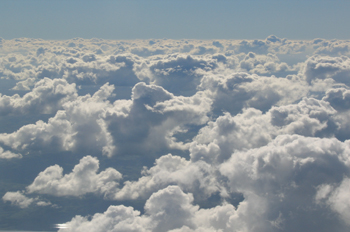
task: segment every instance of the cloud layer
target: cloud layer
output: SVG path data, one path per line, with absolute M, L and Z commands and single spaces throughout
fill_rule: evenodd
M 51 213 L 65 212 L 46 223 L 65 223 L 59 231 L 174 231 L 260 231 L 347 231 L 350 227 L 350 204 L 348 198 L 350 179 L 350 100 L 349 41 L 316 39 L 306 41 L 288 40 L 271 35 L 264 40 L 151 40 L 117 41 L 98 39 L 85 40 L 80 38 L 64 41 L 51 41 L 27 39 L 2 40 L 0 70 L 1 83 L 0 102 L 0 122 L 4 125 L 0 132 L 0 159 L 4 176 L 0 179 L 3 183 L 1 209 L 11 209 L 14 215 L 17 210 Z M 8 229 L 28 229 L 12 223 Z M 27 173 L 27 178 L 20 179 L 21 173 Z M 100 202 L 104 208 L 98 206 L 92 202 Z

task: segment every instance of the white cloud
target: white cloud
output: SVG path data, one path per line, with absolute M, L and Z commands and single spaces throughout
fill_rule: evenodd
M 0 110 L 2 115 L 13 114 L 31 114 L 35 113 L 50 114 L 55 113 L 57 110 L 62 109 L 62 105 L 66 102 L 74 100 L 77 98 L 77 92 L 74 84 L 69 84 L 66 80 L 60 79 L 56 79 L 52 80 L 47 78 L 45 78 L 36 83 L 32 91 L 28 93 L 21 97 L 17 94 L 12 96 L 0 95 Z
M 278 57 L 274 54 L 269 53 L 266 55 L 258 55 L 252 52 L 249 52 L 240 62 L 239 66 L 241 70 L 246 72 L 259 74 L 262 75 L 268 75 L 266 74 L 280 76 L 284 77 L 290 74 L 296 73 L 296 69 L 292 67 L 289 67 L 287 63 L 283 62 L 280 62 Z
M 119 180 L 123 177 L 119 172 L 112 168 L 109 168 L 97 174 L 99 167 L 99 162 L 96 157 L 86 156 L 80 160 L 79 164 L 74 167 L 71 173 L 63 175 L 63 168 L 57 165 L 51 166 L 47 168 L 36 177 L 32 184 L 30 184 L 27 188 L 28 193 L 36 193 L 53 195 L 58 196 L 79 196 L 88 193 L 93 193 L 100 194 L 107 197 L 112 193 L 116 191 L 119 182 L 115 182 Z
M 272 35 L 262 40 L 180 40 L 162 39 L 123 41 L 78 38 L 64 41 L 49 41 L 25 38 L 2 41 L 0 52 L 0 123 L 5 126 L 0 128 L 0 159 L 7 160 L 1 169 L 8 182 L 15 182 L 22 171 L 32 178 L 19 183 L 27 186 L 26 191 L 11 192 L 4 184 L 3 208 L 6 203 L 35 210 L 44 205 L 50 214 L 57 206 L 50 202 L 58 202 L 71 221 L 66 223 L 69 228 L 60 231 L 258 231 L 349 231 L 349 202 L 347 197 L 350 165 L 349 151 L 350 127 L 349 110 L 349 41 L 316 39 L 312 40 L 289 40 Z M 110 207 L 102 214 L 103 207 L 93 209 L 92 198 L 108 204 L 112 201 L 121 205 Z M 74 205 L 67 207 L 69 199 L 76 201 L 81 210 L 78 214 Z M 73 169 L 67 160 L 81 159 Z M 40 199 L 45 194 L 51 201 Z
M 314 42 L 314 48 L 316 48 L 315 54 L 323 54 L 332 56 L 347 55 L 349 54 L 349 45 L 348 41 L 334 40 L 329 41 L 322 39 L 315 39 Z
M 118 154 L 132 153 L 137 154 L 142 154 L 146 152 L 161 152 L 169 148 L 186 149 L 186 145 L 182 141 L 178 141 L 172 136 L 186 130 L 188 126 L 205 124 L 210 119 L 206 114 L 210 111 L 211 101 L 203 92 L 199 92 L 190 97 L 176 96 L 159 86 L 153 85 L 147 85 L 144 83 L 137 83 L 132 90 L 132 101 L 118 101 L 114 102 L 114 107 L 106 112 L 104 119 L 107 124 L 117 150 Z
M 22 81 L 17 82 L 15 86 L 15 87 L 12 88 L 12 90 L 20 90 L 27 91 L 31 90 L 31 87 L 34 86 L 35 82 L 35 78 L 28 78 Z
M 272 225 L 265 224 L 269 221 L 283 221 L 283 231 L 294 231 L 299 228 L 302 229 L 306 224 L 315 230 L 322 230 L 326 231 L 333 227 L 340 231 L 344 226 L 333 217 L 326 216 L 321 209 L 313 200 L 316 195 L 321 196 L 316 187 L 323 183 L 337 184 L 342 182 L 343 178 L 348 174 L 350 161 L 348 143 L 343 143 L 335 139 L 322 139 L 299 136 L 295 135 L 278 136 L 272 143 L 257 149 L 253 149 L 246 152 L 237 152 L 233 154 L 230 160 L 221 165 L 220 172 L 229 179 L 228 186 L 230 186 L 230 191 L 243 193 L 245 199 L 244 201 L 249 207 L 244 210 L 243 218 L 248 217 L 242 221 L 254 220 L 254 223 L 246 224 L 248 231 L 269 231 L 268 228 L 272 229 Z M 317 217 L 318 225 L 312 225 L 307 221 Z M 258 212 L 254 207 L 250 208 L 249 204 L 253 204 L 260 209 Z M 239 204 L 238 211 L 241 211 Z
M 1 146 L 0 148 L 0 159 L 9 159 L 18 158 L 22 158 L 22 155 L 20 154 L 14 153 L 10 151 L 7 150 L 6 152 Z
M 40 120 L 33 124 L 29 124 L 22 127 L 18 130 L 12 133 L 8 134 L 6 133 L 0 134 L 0 141 L 7 146 L 9 146 L 15 150 L 21 151 L 41 149 L 56 149 L 57 151 L 64 150 L 68 150 L 72 147 L 74 143 L 72 137 L 74 134 L 71 123 L 67 119 L 65 111 L 58 111 L 55 117 L 49 119 L 48 124 Z
M 291 78 L 277 78 L 273 76 L 269 77 L 254 75 L 256 74 L 250 75 L 246 73 L 234 73 L 226 71 L 222 72 L 208 72 L 203 78 L 199 87 L 200 90 L 210 90 L 213 94 L 214 101 L 213 108 L 214 113 L 219 114 L 226 111 L 232 114 L 237 114 L 245 107 L 254 107 L 261 110 L 267 111 L 274 105 L 279 105 L 291 103 L 298 101 L 304 96 L 307 96 L 309 89 L 308 85 L 297 77 Z
M 321 101 L 311 98 L 305 98 L 297 104 L 284 105 L 279 107 L 275 106 L 265 113 L 253 108 L 244 109 L 242 113 L 233 116 L 227 113 L 217 118 L 216 121 L 211 121 L 204 127 L 199 130 L 190 147 L 191 159 L 195 161 L 200 159 L 210 163 L 222 162 L 224 160 L 229 158 L 234 151 L 243 150 L 260 147 L 265 145 L 274 139 L 277 135 L 286 134 L 298 134 L 308 136 L 330 137 L 337 133 L 337 128 L 332 117 L 336 112 L 327 102 Z
M 35 149 L 39 146 L 51 149 L 54 145 L 58 151 L 67 150 L 90 154 L 101 153 L 110 156 L 117 153 L 121 154 L 130 150 L 130 146 L 124 142 L 134 143 L 135 152 L 139 154 L 147 149 L 160 151 L 170 147 L 178 149 L 186 149 L 188 145 L 176 140 L 174 135 L 184 131 L 188 125 L 199 125 L 204 124 L 210 119 L 207 115 L 211 106 L 211 100 L 201 91 L 190 97 L 175 96 L 158 86 L 139 83 L 132 89 L 132 100 L 118 100 L 111 104 L 107 98 L 113 96 L 114 86 L 106 83 L 93 95 L 80 96 L 75 99 L 62 104 L 63 110 L 59 110 L 54 117 L 49 119 L 47 123 L 41 121 L 21 127 L 18 131 L 8 134 L 0 134 L 0 141 L 4 144 L 20 151 Z
M 149 169 L 144 169 L 142 177 L 136 181 L 126 181 L 121 189 L 114 196 L 115 199 L 127 199 L 148 198 L 153 193 L 170 185 L 175 184 L 188 191 L 195 194 L 198 198 L 207 198 L 212 194 L 219 191 L 220 185 L 215 178 L 214 169 L 209 165 L 203 162 L 192 163 L 181 157 L 168 154 L 157 159 L 154 166 Z
M 27 208 L 31 205 L 34 204 L 41 207 L 45 206 L 49 206 L 56 207 L 56 205 L 52 205 L 51 202 L 42 200 L 41 201 L 39 197 L 33 198 L 28 197 L 23 193 L 25 192 L 16 191 L 18 192 L 6 192 L 4 196 L 2 198 L 4 202 L 9 202 L 13 205 L 17 206 L 23 209 L 23 208 Z
M 8 192 L 2 197 L 3 201 L 7 201 L 11 202 L 11 204 L 19 206 L 21 208 L 26 208 L 35 201 L 34 200 L 34 199 L 26 197 L 26 196 L 19 191 L 15 192 Z
M 193 213 L 198 210 L 198 206 L 193 206 L 192 204 L 193 198 L 191 194 L 185 194 L 179 187 L 175 186 L 170 186 L 153 194 L 147 201 L 145 205 L 145 211 L 147 215 L 150 215 L 151 221 L 157 225 L 151 230 L 156 231 L 166 231 L 177 228 L 184 226 L 195 227 L 192 221 Z
M 0 141 L 6 145 L 20 151 L 35 150 L 39 147 L 49 149 L 55 148 L 58 151 L 71 150 L 83 152 L 103 152 L 109 156 L 113 154 L 114 147 L 109 133 L 106 129 L 106 125 L 100 119 L 105 108 L 109 106 L 109 101 L 106 99 L 111 96 L 114 89 L 114 86 L 106 84 L 92 96 L 88 95 L 78 97 L 61 105 L 64 110 L 59 110 L 54 117 L 50 118 L 47 123 L 39 120 L 34 124 L 25 125 L 15 132 L 8 134 L 0 134 Z
M 334 109 L 336 109 L 338 112 L 342 112 L 350 109 L 350 90 L 343 87 L 339 88 L 332 88 L 327 90 L 324 97 L 323 96 L 323 100 L 330 102 L 330 103 Z
M 201 76 L 196 70 L 200 69 L 208 71 L 213 69 L 217 67 L 216 61 L 210 59 L 206 59 L 193 57 L 189 55 L 185 57 L 186 56 L 175 54 L 163 58 L 162 60 L 155 63 L 148 68 L 152 71 L 152 75 L 150 80 L 152 84 L 159 85 L 163 87 L 167 90 L 177 95 L 181 94 L 187 96 L 195 94 L 196 89 L 200 82 Z
M 319 200 L 327 197 L 327 202 L 331 209 L 338 213 L 344 221 L 348 224 L 350 223 L 349 221 L 350 217 L 350 201 L 348 196 L 349 192 L 350 184 L 350 179 L 348 178 L 344 178 L 344 179 L 340 184 L 338 187 L 331 189 L 333 188 L 329 185 L 324 185 L 318 191 L 316 196 L 316 200 Z M 322 191 L 327 191 L 323 194 Z
M 345 56 L 336 57 L 322 56 L 313 56 L 308 58 L 302 71 L 305 76 L 306 80 L 310 83 L 314 80 L 320 79 L 323 80 L 328 78 L 332 78 L 334 80 L 339 83 L 343 83 L 349 86 L 349 78 L 350 72 L 349 65 L 350 59 Z
M 83 232 L 81 231 L 90 232 L 98 232 L 107 231 L 111 232 L 122 231 L 127 231 L 144 232 L 149 231 L 146 226 L 148 221 L 138 215 L 141 213 L 138 211 L 134 211 L 132 207 L 118 206 L 111 206 L 102 214 L 98 213 L 94 215 L 90 220 L 87 218 L 81 216 L 77 216 L 73 218 L 70 222 L 66 223 L 64 229 L 60 229 L 59 231 L 65 231 Z
M 120 206 L 111 206 L 102 214 L 96 214 L 89 220 L 88 218 L 77 216 L 65 224 L 68 229 L 62 229 L 58 231 L 112 231 L 168 231 L 172 229 L 180 228 L 184 225 L 195 227 L 192 218 L 195 211 L 199 208 L 192 205 L 193 197 L 189 194 L 185 194 L 178 186 L 170 186 L 153 194 L 148 200 L 145 205 L 145 215 L 141 216 L 139 212 L 130 207 Z

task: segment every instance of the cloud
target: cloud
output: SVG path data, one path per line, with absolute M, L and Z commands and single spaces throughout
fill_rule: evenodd
M 13 205 L 17 206 L 23 209 L 24 208 L 28 208 L 30 205 L 35 204 L 35 205 L 43 207 L 44 206 L 49 206 L 56 207 L 56 205 L 52 205 L 51 202 L 40 200 L 38 197 L 34 198 L 27 197 L 23 192 L 18 191 L 16 192 L 6 192 L 6 193 L 2 198 L 4 202 L 10 202 L 12 206 Z
M 206 123 L 209 119 L 207 113 L 210 111 L 211 101 L 203 92 L 199 92 L 190 97 L 176 96 L 159 86 L 153 85 L 147 85 L 144 83 L 137 83 L 132 90 L 132 101 L 116 101 L 113 108 L 107 112 L 104 118 L 108 126 L 108 130 L 113 138 L 118 154 L 131 153 L 138 154 L 142 154 L 146 152 L 162 152 L 166 149 L 170 148 L 185 149 L 186 145 L 181 141 L 177 141 L 174 135 L 186 131 L 190 125 L 201 125 Z
M 7 146 L 9 146 L 14 150 L 15 150 L 27 153 L 28 150 L 32 150 L 45 149 L 43 151 L 49 149 L 55 149 L 56 151 L 65 150 L 69 150 L 74 144 L 72 140 L 73 133 L 72 126 L 68 120 L 66 119 L 66 115 L 64 111 L 58 111 L 55 117 L 49 119 L 48 124 L 40 120 L 33 124 L 29 124 L 22 127 L 18 130 L 12 133 L 8 134 L 6 133 L 0 134 L 0 138 L 1 142 Z
M 350 138 L 349 129 L 349 120 L 347 115 L 349 114 L 350 107 L 349 102 L 350 98 L 349 97 L 349 93 L 350 93 L 348 89 L 343 87 L 339 87 L 337 88 L 331 88 L 327 90 L 324 97 L 323 98 L 324 101 L 328 101 L 333 108 L 337 110 L 337 114 L 334 115 L 333 118 L 338 127 L 338 131 L 335 134 L 337 138 L 341 140 L 345 140 Z
M 118 206 L 111 206 L 102 214 L 96 214 L 89 220 L 86 218 L 81 216 L 77 216 L 67 223 L 65 225 L 66 228 L 58 230 L 61 231 L 74 231 L 78 232 L 83 231 L 91 232 L 96 231 L 138 231 L 143 232 L 148 231 L 144 224 L 148 225 L 147 224 L 147 220 L 145 220 L 139 216 L 140 212 L 138 211 L 134 211 L 132 207 Z
M 9 134 L 0 134 L 0 139 L 2 143 L 15 149 L 22 151 L 35 150 L 39 147 L 51 150 L 53 147 L 57 151 L 74 150 L 78 150 L 82 152 L 86 151 L 95 152 L 102 152 L 107 155 L 111 155 L 114 149 L 108 131 L 106 131 L 104 122 L 98 119 L 103 110 L 110 103 L 106 100 L 112 93 L 115 88 L 107 83 L 92 95 L 79 96 L 66 103 L 62 104 L 63 110 L 59 110 L 54 117 L 50 118 L 47 123 L 40 120 L 33 124 L 29 124 L 22 127 L 18 130 Z M 90 143 L 90 147 L 85 146 Z
M 152 231 L 165 231 L 180 227 L 184 225 L 189 226 L 194 226 L 191 221 L 192 216 L 194 211 L 198 210 L 198 207 L 191 205 L 193 198 L 191 194 L 187 194 L 183 193 L 179 187 L 175 186 L 170 186 L 153 194 L 148 200 L 145 205 L 145 210 L 146 214 L 150 215 L 152 221 L 156 222 L 156 226 Z
M 350 216 L 349 211 L 350 206 L 350 202 L 347 196 L 348 194 L 348 190 L 350 186 L 350 179 L 348 178 L 344 178 L 342 182 L 336 187 L 329 185 L 326 184 L 319 186 L 315 199 L 320 204 L 324 203 L 330 206 L 330 207 L 333 211 L 337 212 L 344 221 L 345 223 L 349 224 L 349 220 Z
M 102 85 L 108 82 L 120 86 L 132 86 L 140 81 L 135 75 L 133 71 L 134 57 L 127 54 L 126 55 L 97 57 L 93 54 L 89 54 L 84 56 L 83 55 L 82 60 L 75 58 L 70 58 L 66 63 L 62 65 L 62 69 L 65 70 L 63 74 L 63 78 L 67 79 L 69 82 L 73 82 L 82 85 L 92 85 L 97 84 Z
M 123 41 L 78 38 L 62 41 L 51 41 L 24 38 L 2 41 L 0 60 L 0 121 L 3 125 L 0 135 L 0 159 L 2 159 L 3 203 L 0 207 L 4 211 L 11 209 L 8 216 L 22 222 L 24 213 L 31 212 L 30 221 L 36 222 L 42 213 L 56 216 L 46 220 L 50 225 L 71 219 L 61 231 L 267 231 L 349 231 L 349 204 L 347 193 L 350 172 L 349 145 L 350 134 L 349 103 L 349 41 L 317 39 L 311 40 L 290 40 L 272 35 L 260 40 L 180 40 L 162 39 Z M 22 191 L 12 192 L 15 186 L 28 186 Z M 25 229 L 9 225 L 11 229 Z
M 65 224 L 68 229 L 62 229 L 62 231 L 140 231 L 168 231 L 172 229 L 179 228 L 185 225 L 193 227 L 194 225 L 192 221 L 193 213 L 199 208 L 192 205 L 193 197 L 189 194 L 185 194 L 178 186 L 170 186 L 153 194 L 145 204 L 145 215 L 141 216 L 139 212 L 130 207 L 120 206 L 111 206 L 102 214 L 95 214 L 90 220 L 81 216 L 77 216 Z
M 286 105 L 278 107 L 274 106 L 268 112 L 264 113 L 253 108 L 244 109 L 242 113 L 234 116 L 228 113 L 218 117 L 215 121 L 208 122 L 208 125 L 200 129 L 197 135 L 193 140 L 190 149 L 191 160 L 204 160 L 209 163 L 221 162 L 230 157 L 233 152 L 236 151 L 260 147 L 265 145 L 272 141 L 277 135 L 288 134 L 298 134 L 306 136 L 311 136 L 330 137 L 337 133 L 337 128 L 335 121 L 332 117 L 336 112 L 327 102 L 305 98 L 297 104 Z
M 348 41 L 332 40 L 328 41 L 323 39 L 315 39 L 314 42 L 314 48 L 316 48 L 315 54 L 322 54 L 332 56 L 336 56 L 345 55 L 349 54 L 349 45 Z
M 284 77 L 290 74 L 292 74 L 296 73 L 296 68 L 288 66 L 288 64 L 284 62 L 280 62 L 279 58 L 274 54 L 269 53 L 266 55 L 257 55 L 253 52 L 249 52 L 240 62 L 239 66 L 241 70 L 246 72 L 259 74 L 262 75 L 266 75 L 266 74 L 279 76 Z
M 327 90 L 324 97 L 323 96 L 323 100 L 330 102 L 330 103 L 334 109 L 335 109 L 339 112 L 343 112 L 350 109 L 350 90 L 343 87 L 341 88 L 334 88 Z
M 99 162 L 96 157 L 86 156 L 81 159 L 77 165 L 76 164 L 71 173 L 63 175 L 63 169 L 57 165 L 51 166 L 47 168 L 36 177 L 32 184 L 28 185 L 26 189 L 28 193 L 36 193 L 53 195 L 58 196 L 80 196 L 89 193 L 93 193 L 100 194 L 106 197 L 118 187 L 118 182 L 115 182 L 123 178 L 121 174 L 113 168 L 109 168 L 97 174 L 99 167 Z
M 74 84 L 69 84 L 66 80 L 60 79 L 56 79 L 52 80 L 47 78 L 45 78 L 36 83 L 32 91 L 28 93 L 21 97 L 17 94 L 12 96 L 0 95 L 0 107 L 1 115 L 16 114 L 34 114 L 32 113 L 50 114 L 55 113 L 57 110 L 62 109 L 62 105 L 66 102 L 74 100 L 77 98 L 77 91 Z
M 311 56 L 306 62 L 303 72 L 307 81 L 310 83 L 314 80 L 320 79 L 323 80 L 329 78 L 334 80 L 339 83 L 343 83 L 349 86 L 349 65 L 350 59 L 345 56 L 338 57 L 320 56 Z
M 319 190 L 310 185 L 310 178 L 316 185 L 320 178 L 310 173 L 318 170 L 326 175 L 321 178 L 329 178 L 323 168 L 317 160 L 334 156 L 325 154 L 314 160 L 294 157 L 291 161 L 290 156 L 284 157 L 274 153 L 268 153 L 265 157 L 265 166 L 256 165 L 253 158 L 247 154 L 240 156 L 244 161 L 238 165 L 245 165 L 246 171 L 240 168 L 236 170 L 236 166 L 225 171 L 227 165 L 232 165 L 231 161 L 222 166 L 222 173 L 236 173 L 237 178 L 231 188 L 244 192 L 245 200 L 236 207 L 226 202 L 213 208 L 203 209 L 193 204 L 193 197 L 191 193 L 186 194 L 177 186 L 171 185 L 152 194 L 145 204 L 145 211 L 142 215 L 131 207 L 120 206 L 111 206 L 103 213 L 94 214 L 90 219 L 87 217 L 77 216 L 65 224 L 67 228 L 61 231 L 119 231 L 123 229 L 131 231 L 276 231 L 280 230 L 293 231 L 304 226 L 305 220 L 311 220 L 321 216 L 323 221 L 319 224 L 314 224 L 308 228 L 324 231 L 333 228 L 337 231 L 342 231 L 347 227 L 340 221 L 335 220 L 336 224 L 327 224 L 334 221 L 334 215 L 330 216 L 324 213 L 316 214 L 315 211 L 320 203 L 316 203 L 313 199 Z M 291 139 L 308 140 L 308 138 L 291 136 L 280 140 Z M 258 182 L 263 179 L 272 181 L 262 182 L 268 185 L 251 184 L 251 182 Z M 330 179 L 338 181 L 342 179 L 341 171 L 336 179 Z M 251 169 L 259 171 L 246 175 Z M 338 159 L 340 165 L 344 167 L 344 163 Z M 276 160 L 275 154 L 283 159 Z M 337 169 L 330 165 L 325 168 Z M 307 191 L 300 195 L 295 193 Z M 228 175 L 231 182 L 233 176 Z M 259 159 L 261 153 L 257 150 Z M 275 141 L 278 143 L 287 141 Z M 314 148 L 313 144 L 308 147 Z M 290 170 L 291 167 L 296 173 Z M 290 185 L 289 181 L 295 184 Z M 310 165 L 314 168 L 310 170 Z M 305 195 L 309 198 L 304 199 Z
M 208 72 L 203 78 L 199 87 L 200 90 L 210 90 L 213 94 L 214 101 L 213 106 L 213 112 L 219 115 L 226 111 L 232 114 L 236 114 L 246 107 L 254 107 L 260 110 L 267 111 L 274 105 L 279 105 L 291 103 L 298 101 L 304 96 L 308 95 L 309 86 L 297 77 L 293 78 L 277 78 L 273 76 L 269 77 L 254 75 L 256 74 L 251 75 L 242 72 L 232 73 L 226 71 L 225 73 Z
M 248 207 L 242 216 L 250 217 L 242 221 L 254 220 L 254 223 L 248 223 L 245 225 L 248 231 L 267 231 L 273 228 L 273 224 L 267 223 L 270 221 L 279 221 L 283 222 L 281 225 L 284 231 L 294 231 L 302 228 L 307 225 L 314 230 L 321 230 L 326 231 L 331 228 L 341 231 L 344 226 L 340 221 L 339 223 L 334 215 L 330 217 L 323 213 L 324 209 L 322 211 L 313 199 L 319 194 L 316 187 L 325 183 L 334 184 L 340 184 L 349 173 L 349 158 L 348 153 L 349 147 L 347 143 L 343 143 L 335 139 L 322 139 L 306 137 L 295 135 L 282 135 L 277 137 L 274 141 L 266 146 L 244 152 L 240 152 L 234 153 L 230 159 L 221 165 L 220 169 L 221 173 L 229 179 L 230 191 L 237 191 L 243 193 L 245 198 L 244 202 Z M 318 224 L 311 225 L 308 220 L 312 220 L 317 218 Z M 257 206 L 260 211 L 255 211 Z M 248 206 L 254 203 L 254 207 Z M 240 205 L 237 210 L 240 211 Z
M 0 159 L 9 159 L 18 158 L 22 158 L 22 155 L 21 154 L 17 154 L 7 150 L 6 152 L 1 146 L 0 148 Z
M 267 53 L 268 49 L 268 46 L 264 41 L 260 40 L 254 40 L 252 41 L 244 40 L 239 44 L 238 51 L 236 52 L 241 53 L 241 52 L 246 53 L 251 52 L 260 53 Z
M 11 202 L 11 204 L 19 206 L 21 208 L 26 208 L 35 201 L 33 200 L 35 199 L 29 198 L 24 195 L 19 191 L 16 192 L 8 192 L 2 197 L 3 201 L 7 201 Z
M 41 121 L 21 127 L 18 131 L 8 134 L 0 134 L 0 141 L 4 144 L 20 151 L 35 149 L 39 147 L 46 147 L 50 150 L 53 146 L 59 151 L 70 150 L 88 154 L 101 153 L 110 156 L 117 153 L 121 154 L 130 150 L 130 143 L 132 143 L 136 153 L 139 154 L 147 149 L 160 151 L 169 147 L 184 149 L 184 143 L 175 139 L 174 135 L 187 129 L 187 125 L 200 125 L 206 123 L 209 119 L 207 114 L 210 110 L 211 101 L 202 91 L 190 97 L 175 96 L 158 86 L 139 83 L 132 89 L 132 100 L 118 100 L 111 104 L 107 99 L 113 95 L 114 87 L 106 82 L 93 96 L 87 95 L 78 97 L 61 105 L 64 110 L 59 110 L 54 117 L 50 118 L 47 123 Z M 136 123 L 143 121 L 141 125 Z
M 28 78 L 22 81 L 17 82 L 15 86 L 11 89 L 13 90 L 30 91 L 32 86 L 34 86 L 35 82 L 35 78 Z
M 164 58 L 162 61 L 160 61 L 149 67 L 154 77 L 151 77 L 151 83 L 156 85 L 160 85 L 169 91 L 175 94 L 187 95 L 192 95 L 194 90 L 196 90 L 197 85 L 199 85 L 201 76 L 194 72 L 198 69 L 202 69 L 209 70 L 213 69 L 217 66 L 216 63 L 210 60 L 198 59 L 194 58 L 190 56 L 185 57 L 180 55 L 175 54 Z
M 142 173 L 142 177 L 136 181 L 126 181 L 123 186 L 114 196 L 114 198 L 119 200 L 126 199 L 148 198 L 153 193 L 170 185 L 175 184 L 183 189 L 192 193 L 200 199 L 205 199 L 214 193 L 219 191 L 220 186 L 215 177 L 214 170 L 210 165 L 203 162 L 192 163 L 181 157 L 169 154 L 163 156 L 156 160 L 155 165 L 149 169 L 144 169 Z

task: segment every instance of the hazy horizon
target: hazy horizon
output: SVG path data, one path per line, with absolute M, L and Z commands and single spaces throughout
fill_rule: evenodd
M 105 39 L 147 39 L 151 38 L 160 39 L 166 38 L 173 39 L 263 39 L 272 34 L 282 38 L 295 39 L 312 39 L 316 38 L 333 39 L 350 39 L 350 34 L 346 23 L 350 20 L 348 12 L 350 2 L 345 0 L 311 0 L 307 1 L 251 0 L 226 1 L 222 0 L 217 1 L 205 0 L 176 1 L 166 0 L 127 1 L 119 0 L 115 1 L 105 0 L 97 2 L 90 0 L 61 1 L 23 0 L 12 1 L 0 0 L 0 24 L 1 38 L 8 39 L 23 37 L 49 39 L 68 39 L 79 37 L 87 39 L 97 37 Z

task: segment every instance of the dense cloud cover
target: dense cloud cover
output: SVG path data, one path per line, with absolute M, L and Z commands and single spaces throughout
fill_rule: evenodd
M 170 231 L 240 231 L 251 232 L 292 231 L 348 231 L 350 227 L 350 93 L 350 41 L 316 39 L 305 41 L 287 40 L 272 35 L 264 40 L 143 40 L 121 41 L 94 39 L 87 40 L 78 38 L 65 41 L 49 41 L 25 38 L 2 41 L 0 52 L 0 152 L 1 210 L 0 229 L 35 230 L 50 230 L 53 225 L 59 223 L 59 232 Z M 38 224 L 29 221 L 43 221 Z

